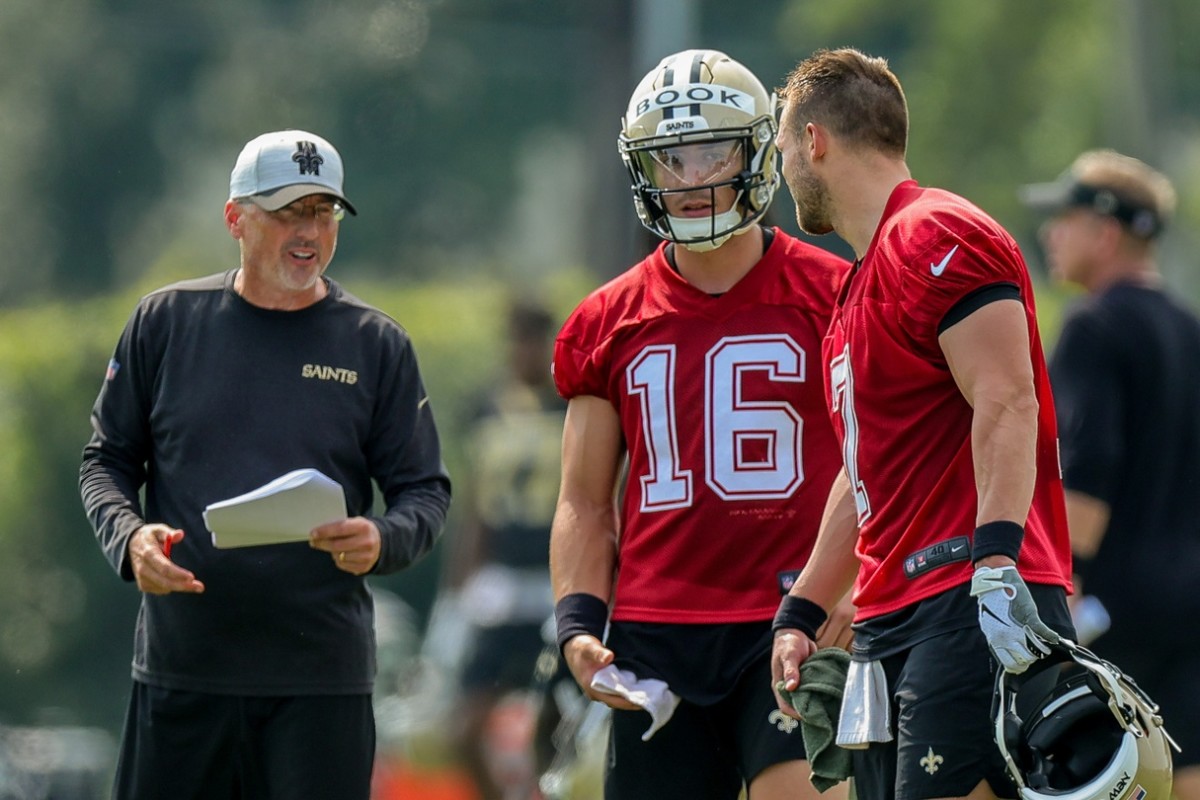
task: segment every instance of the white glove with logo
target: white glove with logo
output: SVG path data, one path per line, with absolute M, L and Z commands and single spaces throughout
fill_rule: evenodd
M 978 599 L 980 626 L 994 656 L 1006 671 L 1016 674 L 1023 673 L 1031 665 L 1051 651 L 1046 642 L 1058 643 L 1060 636 L 1041 621 L 1035 603 L 1015 566 L 996 567 L 978 567 L 974 572 L 970 594 Z

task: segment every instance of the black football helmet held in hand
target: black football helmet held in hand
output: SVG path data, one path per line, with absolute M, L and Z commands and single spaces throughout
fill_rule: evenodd
M 1020 676 L 999 669 L 995 697 L 995 740 L 1023 800 L 1170 800 L 1172 773 L 1171 747 L 1178 748 L 1165 730 L 1158 706 L 1120 669 L 1067 639 L 1055 644 L 1045 666 Z

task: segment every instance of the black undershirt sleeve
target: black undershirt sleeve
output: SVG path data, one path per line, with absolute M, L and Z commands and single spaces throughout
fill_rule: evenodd
M 986 305 L 999 300 L 1010 299 L 1020 300 L 1020 290 L 1016 284 L 1005 282 L 988 285 L 978 288 L 967 294 L 948 310 L 938 325 L 937 332 L 940 335 L 975 311 Z

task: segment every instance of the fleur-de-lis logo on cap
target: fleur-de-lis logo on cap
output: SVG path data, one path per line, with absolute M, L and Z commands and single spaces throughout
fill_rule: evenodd
M 931 747 L 930 747 L 926 756 L 921 759 L 919 763 L 928 774 L 932 775 L 936 773 L 944 761 L 944 757 L 934 753 Z
M 319 175 L 319 166 L 324 163 L 324 159 L 317 152 L 315 143 L 310 141 L 297 141 L 297 152 L 292 155 L 292 160 L 298 163 L 300 175 L 310 174 Z

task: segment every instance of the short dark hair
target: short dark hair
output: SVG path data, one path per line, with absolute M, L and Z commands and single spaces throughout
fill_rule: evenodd
M 789 74 L 783 87 L 778 90 L 779 98 L 788 104 L 787 112 L 793 122 L 815 122 L 828 128 L 837 136 L 853 144 L 865 146 L 902 158 L 906 152 L 908 128 L 908 109 L 903 89 L 884 58 L 869 56 L 853 48 L 841 48 L 834 50 L 822 49 L 800 62 Z

